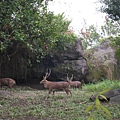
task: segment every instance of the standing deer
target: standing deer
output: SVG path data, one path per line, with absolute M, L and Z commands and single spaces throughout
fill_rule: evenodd
M 81 88 L 82 90 L 82 85 L 80 81 L 72 81 L 73 79 L 73 73 L 72 76 L 69 80 L 68 73 L 67 75 L 67 81 L 70 85 L 71 87 L 76 88 Z
M 10 78 L 0 78 L 0 84 L 1 90 L 3 86 L 8 86 L 10 88 L 10 92 L 11 92 L 13 85 L 16 84 L 15 80 L 14 80 Z
M 69 91 L 70 86 L 69 83 L 64 81 L 65 82 L 56 82 L 48 81 L 47 79 L 50 75 L 51 74 L 51 70 L 50 69 L 48 73 L 48 69 L 47 72 L 45 76 L 43 76 L 43 80 L 39 83 L 42 84 L 43 84 L 45 88 L 49 89 L 49 93 L 47 94 L 51 94 L 52 91 L 54 96 L 55 90 L 65 90 L 66 94 L 68 95 L 70 93 L 72 97 L 72 94 L 70 90 Z

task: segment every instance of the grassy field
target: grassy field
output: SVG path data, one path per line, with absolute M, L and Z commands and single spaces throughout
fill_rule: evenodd
M 95 103 L 89 100 L 90 96 L 94 94 L 98 93 L 103 90 L 110 88 L 120 88 L 120 82 L 116 81 L 111 81 L 105 80 L 104 82 L 100 82 L 96 84 L 91 84 L 85 85 L 84 84 L 82 89 L 72 89 L 71 87 L 72 95 L 73 96 L 67 96 L 65 92 L 63 91 L 59 91 L 55 93 L 55 96 L 50 95 L 47 99 L 48 92 L 47 90 L 43 90 L 33 89 L 30 87 L 22 86 L 18 86 L 14 87 L 13 91 L 11 94 L 8 90 L 6 91 L 4 90 L 0 92 L 0 120 L 88 120 L 88 115 L 89 117 L 91 113 L 95 116 L 95 120 L 119 120 L 120 118 L 120 105 L 114 104 L 114 105 L 106 103 L 102 103 L 110 112 L 112 116 L 112 118 L 107 117 L 106 115 L 101 115 L 95 108 L 92 112 L 86 113 L 85 111 L 88 106 Z

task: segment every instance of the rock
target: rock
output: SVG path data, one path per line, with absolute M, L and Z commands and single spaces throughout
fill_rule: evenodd
M 80 81 L 83 79 L 85 79 L 85 77 L 88 71 L 88 67 L 86 59 L 84 57 L 81 41 L 78 38 L 74 44 L 68 45 L 67 49 L 66 50 L 62 50 L 58 53 L 54 54 L 52 57 L 49 55 L 46 56 L 46 57 L 39 60 L 41 62 L 36 62 L 33 58 L 32 60 L 32 55 L 28 57 L 28 58 L 31 57 L 32 61 L 31 59 L 32 63 L 28 63 L 27 58 L 27 51 L 21 52 L 17 52 L 15 56 L 14 54 L 10 59 L 9 61 L 3 62 L 0 68 L 1 73 L 0 76 L 1 77 L 6 77 L 8 76 L 12 78 L 16 79 L 17 84 L 28 84 L 30 83 L 39 84 L 40 80 L 42 80 L 43 76 L 45 73 L 47 68 L 50 68 L 52 72 L 49 78 L 49 80 L 55 81 L 66 80 L 66 76 L 68 72 L 69 75 L 74 75 L 73 82 L 74 80 L 78 80 Z M 28 67 L 28 64 L 31 64 L 31 67 Z
M 112 103 L 116 104 L 116 103 L 120 104 L 120 94 L 118 95 L 117 95 L 113 97 L 111 97 L 109 102 Z
M 120 102 L 120 89 L 113 89 L 115 90 L 111 90 L 103 94 L 107 99 L 109 103 L 114 103 L 119 104 Z M 95 101 L 95 99 L 97 95 L 96 93 L 94 96 L 93 94 L 90 98 L 91 101 Z M 105 99 L 99 96 L 100 97 L 98 97 L 101 102 L 106 101 L 107 102 Z
M 90 71 L 89 73 L 88 80 L 91 82 L 97 82 L 102 79 L 108 79 L 112 80 L 115 79 L 119 79 L 119 72 L 118 68 L 119 69 L 116 57 L 115 56 L 115 51 L 116 51 L 114 47 L 111 45 L 110 40 L 105 40 L 107 41 L 103 41 L 99 46 L 96 46 L 96 47 L 86 51 L 85 54 L 87 59 L 88 57 L 88 63 L 90 67 Z
M 74 80 L 78 80 L 80 81 L 85 78 L 86 75 L 88 71 L 88 67 L 86 59 L 84 57 L 81 41 L 79 40 L 77 40 L 76 43 L 71 45 L 67 47 L 67 50 L 60 54 L 57 54 L 54 60 L 53 59 L 53 64 L 55 65 L 52 70 L 54 74 L 55 77 L 56 75 L 55 79 L 56 78 L 60 80 L 66 80 L 67 74 L 68 73 L 70 77 L 73 73 L 74 79 L 73 77 L 73 82 Z M 61 59 L 61 61 L 58 60 Z

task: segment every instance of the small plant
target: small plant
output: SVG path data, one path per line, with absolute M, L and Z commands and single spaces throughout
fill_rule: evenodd
M 98 113 L 104 115 L 108 115 L 106 116 L 112 118 L 112 116 L 109 110 L 102 105 L 101 104 L 99 98 L 100 97 L 101 97 L 107 101 L 108 101 L 106 97 L 103 95 L 101 95 L 109 91 L 110 89 L 109 90 L 105 90 L 100 92 L 96 97 L 95 102 L 94 104 L 90 105 L 86 108 L 86 112 L 89 113 L 90 111 L 90 117 L 89 115 L 88 120 L 94 120 L 95 116 L 94 113 L 96 110 L 97 108 Z

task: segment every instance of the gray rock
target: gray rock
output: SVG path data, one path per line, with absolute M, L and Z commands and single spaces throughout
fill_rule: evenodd
M 111 90 L 103 94 L 107 99 L 110 104 L 111 103 L 115 103 L 119 104 L 120 102 L 120 89 L 113 89 L 115 90 Z M 90 98 L 91 101 L 95 101 L 95 99 L 97 95 L 96 93 L 94 96 L 93 94 Z M 98 97 L 100 101 L 104 101 L 108 102 L 105 100 L 103 99 L 105 98 L 99 97 Z
M 120 104 L 120 94 L 115 96 L 110 98 L 110 103 L 112 103 L 116 104 L 116 103 Z
M 40 59 L 40 61 L 38 64 L 35 60 L 31 61 L 33 62 L 31 67 L 26 66 L 29 64 L 26 58 L 28 55 L 27 56 L 27 51 L 24 51 L 20 53 L 16 53 L 16 55 L 11 57 L 9 61 L 7 62 L 3 62 L 0 68 L 1 73 L 0 76 L 1 77 L 6 77 L 8 76 L 12 78 L 16 79 L 17 84 L 30 83 L 39 83 L 45 73 L 47 68 L 50 68 L 52 72 L 49 78 L 49 80 L 56 81 L 62 80 L 66 80 L 66 76 L 68 72 L 70 76 L 71 75 L 74 74 L 73 82 L 74 80 L 78 80 L 80 81 L 83 79 L 85 79 L 85 77 L 88 71 L 88 67 L 86 59 L 84 58 L 82 45 L 80 40 L 75 40 L 77 41 L 73 44 L 69 45 L 68 46 L 66 50 L 61 50 L 58 54 L 58 52 L 51 57 L 52 56 L 48 55 L 44 58 Z M 32 56 L 31 54 L 31 58 L 32 60 Z
M 76 43 L 69 46 L 68 46 L 66 51 L 65 51 L 61 54 L 57 54 L 55 58 L 58 58 L 54 60 L 53 61 L 53 62 L 55 65 L 53 69 L 53 72 L 57 79 L 66 80 L 66 76 L 68 72 L 71 77 L 72 73 L 74 76 L 73 81 L 76 80 L 77 80 L 81 81 L 86 75 L 88 71 L 88 67 L 86 59 L 84 57 L 83 52 L 82 45 L 80 40 L 77 40 Z M 60 59 L 60 58 L 62 59 L 60 63 L 58 59 Z
M 119 75 L 120 70 L 120 66 L 118 64 L 118 60 L 117 60 L 115 55 L 116 50 L 115 49 L 111 44 L 109 39 L 107 40 L 106 38 L 106 40 L 102 42 L 99 46 L 95 46 L 97 47 L 91 49 L 91 51 L 89 50 L 86 51 L 86 55 L 88 56 L 88 61 L 91 66 L 90 67 L 90 73 L 88 77 L 89 81 L 94 82 L 96 82 L 102 79 L 108 79 L 112 80 L 116 79 L 120 79 L 120 73 Z

